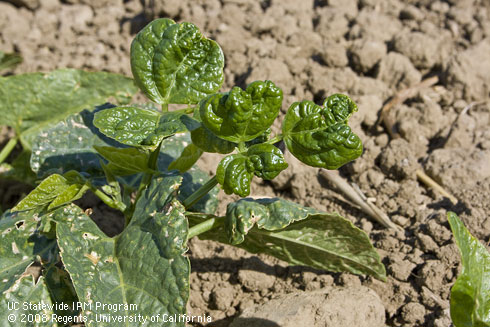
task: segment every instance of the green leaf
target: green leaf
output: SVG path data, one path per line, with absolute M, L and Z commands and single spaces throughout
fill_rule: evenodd
M 122 145 L 102 135 L 93 125 L 94 113 L 87 110 L 85 110 L 80 113 L 72 115 L 48 129 L 40 133 L 32 148 L 31 166 L 34 171 L 41 177 L 54 173 L 63 174 L 71 170 L 75 170 L 95 178 L 104 176 L 103 172 L 100 165 L 101 158 L 94 149 L 93 146 L 106 146 L 121 147 Z M 111 105 L 105 105 L 96 108 L 95 112 L 102 110 L 106 110 Z
M 456 327 L 464 327 L 468 326 L 481 327 L 490 326 L 490 254 L 486 249 L 476 238 L 471 235 L 457 215 L 452 212 L 448 212 L 448 219 L 457 245 L 461 254 L 462 270 L 451 290 L 450 309 L 451 318 Z
M 46 285 L 46 281 L 42 276 L 36 281 L 34 275 L 26 274 L 15 282 L 15 284 L 0 297 L 0 321 L 2 321 L 4 326 L 15 327 L 23 327 L 27 326 L 32 327 L 56 327 L 59 325 L 51 319 L 54 312 L 51 308 L 54 304 L 51 299 L 49 291 Z M 9 310 L 9 301 L 11 306 L 17 302 L 18 309 Z M 45 304 L 43 309 L 38 309 L 41 304 Z M 33 321 L 28 323 L 32 319 Z
M 223 186 L 223 190 L 228 194 L 234 193 L 243 197 L 250 195 L 250 184 L 254 174 L 259 177 L 268 180 L 275 178 L 280 172 L 288 167 L 285 161 L 281 150 L 270 144 L 257 144 L 251 146 L 246 153 L 234 154 L 227 156 L 221 160 L 216 171 L 216 176 L 219 184 Z
M 326 99 L 323 108 L 310 101 L 295 102 L 290 106 L 283 122 L 282 130 L 286 146 L 296 158 L 308 165 L 315 167 L 320 167 L 328 169 L 336 169 L 348 162 L 354 160 L 362 154 L 362 143 L 358 136 L 352 132 L 350 128 L 347 124 L 348 119 L 353 113 L 357 111 L 357 107 L 353 101 L 347 96 L 340 94 L 334 94 Z
M 5 163 L 0 164 L 0 179 L 9 179 L 19 181 L 24 183 L 33 185 L 37 178 L 36 174 L 32 170 L 30 166 L 30 162 L 31 154 L 29 151 L 22 151 L 14 160 L 11 164 Z
M 77 314 L 77 310 L 72 310 L 71 304 L 78 301 L 75 290 L 68 273 L 64 268 L 59 268 L 60 263 L 56 262 L 53 262 L 48 265 L 43 265 L 43 276 L 47 287 L 51 296 L 52 302 L 57 303 L 66 303 L 70 305 L 70 309 L 59 310 L 55 307 L 55 313 L 60 316 L 74 316 Z
M 188 258 L 184 256 L 186 250 L 187 224 L 184 214 L 185 209 L 170 194 L 169 198 L 157 200 L 166 205 L 157 211 L 145 210 L 135 214 L 127 228 L 119 235 L 113 238 L 107 237 L 81 209 L 73 205 L 60 209 L 57 213 L 57 233 L 62 260 L 71 277 L 80 302 L 88 303 L 120 304 L 127 306 L 118 311 L 119 315 L 133 316 L 138 314 L 147 319 L 158 313 L 165 315 L 184 314 L 188 298 L 190 265 Z M 95 315 L 114 314 L 110 309 L 93 305 L 91 309 L 86 309 L 83 313 L 88 319 L 87 326 L 120 326 L 121 322 L 95 323 Z M 175 323 L 168 326 L 184 326 L 184 323 Z M 156 202 L 154 198 L 144 199 L 142 201 Z
M 199 126 L 198 122 L 181 112 L 170 112 L 160 113 L 156 111 L 134 107 L 118 107 L 96 112 L 94 120 L 94 125 L 106 136 L 126 145 L 146 148 L 155 149 L 162 140 L 177 133 L 189 131 Z
M 40 218 L 37 213 L 30 211 L 22 212 L 5 213 L 0 220 L 0 294 L 9 289 L 33 262 L 42 258 L 46 261 L 50 261 L 50 259 L 53 255 L 52 251 L 56 246 L 56 242 L 45 237 L 39 234 L 37 227 Z
M 197 161 L 202 155 L 203 151 L 194 144 L 191 143 L 185 147 L 180 157 L 171 163 L 168 168 L 170 170 L 177 169 L 182 173 L 190 169 Z
M 161 115 L 156 111 L 133 107 L 116 107 L 97 112 L 94 118 L 94 125 L 99 129 L 101 133 L 112 139 L 116 140 L 121 143 L 132 146 L 138 146 L 143 143 L 148 136 L 153 133 L 157 126 Z
M 207 95 L 217 92 L 223 82 L 224 57 L 220 47 L 217 43 L 204 37 L 196 26 L 190 23 L 175 24 L 171 19 L 159 19 L 152 22 L 139 32 L 131 46 L 131 66 L 136 83 L 151 100 L 161 104 L 175 103 L 184 104 L 194 104 Z
M 34 73 L 10 76 L 0 78 L 0 113 L 4 124 L 14 127 L 25 149 L 29 149 L 39 133 L 49 125 L 64 119 L 69 115 L 105 102 L 113 96 L 120 103 L 128 102 L 137 89 L 133 84 L 133 80 L 120 75 L 103 72 L 87 72 L 71 69 L 64 69 L 46 73 Z
M 32 191 L 15 206 L 11 211 L 21 211 L 41 208 L 47 206 L 51 209 L 76 200 L 82 197 L 84 193 L 88 190 L 88 187 L 83 184 L 76 183 L 58 174 L 53 174 L 45 179 Z
M 277 198 L 267 199 L 257 199 L 255 200 L 247 198 L 236 201 L 228 204 L 226 214 L 225 227 L 230 243 L 235 245 L 243 242 L 247 233 L 256 223 L 258 228 L 273 231 L 281 229 L 286 227 L 293 222 L 305 219 L 311 214 L 317 212 L 311 208 L 304 207 L 296 203 Z
M 247 155 L 253 167 L 253 171 L 255 175 L 263 179 L 267 180 L 271 180 L 278 176 L 280 172 L 288 167 L 288 165 L 285 161 L 284 157 L 280 149 L 270 144 L 257 144 L 252 146 L 247 150 Z
M 306 219 L 300 220 L 292 223 L 285 228 L 280 230 L 271 231 L 260 229 L 256 226 L 249 230 L 244 241 L 236 246 L 252 253 L 262 253 L 270 255 L 285 261 L 292 265 L 301 265 L 336 272 L 348 272 L 356 274 L 367 274 L 381 280 L 386 280 L 386 272 L 378 254 L 371 244 L 367 235 L 347 220 L 337 214 L 318 213 L 308 215 Z M 199 238 L 218 241 L 230 245 L 224 226 L 222 226 L 199 235 Z M 203 220 L 188 214 L 189 221 L 192 227 Z
M 158 159 L 158 170 L 163 173 L 168 173 L 169 165 L 176 160 L 190 142 L 189 133 L 180 133 L 166 139 L 162 143 L 160 155 Z M 209 180 L 210 176 L 195 165 L 190 169 L 182 174 L 183 180 L 182 184 L 180 188 L 178 197 L 181 202 L 200 188 L 203 184 Z M 217 210 L 218 204 L 217 195 L 219 191 L 218 185 L 205 196 L 192 206 L 189 210 L 209 213 L 213 213 Z
M 221 138 L 229 141 L 238 143 L 252 140 L 263 133 L 270 127 L 277 116 L 281 107 L 283 97 L 282 90 L 276 86 L 270 81 L 255 81 L 247 86 L 246 91 L 236 86 L 232 88 L 230 92 L 211 95 L 200 102 L 200 117 L 205 127 L 217 136 Z
M 5 53 L 1 51 L 0 52 L 0 71 L 5 69 L 12 68 L 13 68 L 21 63 L 22 63 L 23 59 L 19 54 L 13 53 Z
M 94 149 L 103 157 L 110 162 L 106 167 L 113 173 L 120 175 L 129 175 L 142 172 L 149 173 L 154 173 L 154 171 L 148 167 L 149 154 L 136 148 L 119 148 L 103 146 L 96 146 L 95 144 Z
M 205 152 L 226 154 L 231 153 L 238 145 L 235 143 L 227 141 L 218 137 L 214 134 L 208 129 L 203 125 L 198 128 L 192 131 L 191 134 L 192 141 L 194 144 Z
M 216 171 L 216 177 L 226 194 L 236 194 L 242 197 L 248 196 L 250 193 L 250 186 L 253 176 L 253 172 L 250 165 L 247 165 L 248 159 L 245 155 L 239 154 L 225 156 L 220 162 Z

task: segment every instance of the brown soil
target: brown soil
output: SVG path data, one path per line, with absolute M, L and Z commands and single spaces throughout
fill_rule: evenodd
M 382 0 L 221 0 L 177 1 L 15 0 L 0 3 L 0 51 L 20 51 L 25 61 L 11 73 L 43 71 L 66 67 L 117 72 L 130 76 L 129 47 L 134 34 L 152 18 L 165 17 L 196 23 L 205 34 L 220 42 L 226 57 L 224 90 L 236 84 L 243 86 L 256 79 L 270 79 L 283 88 L 285 96 L 283 113 L 291 102 L 308 99 L 318 102 L 331 93 L 340 92 L 350 95 L 359 105 L 360 111 L 352 120 L 353 129 L 363 138 L 365 150 L 363 156 L 340 170 L 344 177 L 354 183 L 395 221 L 404 228 L 404 232 L 392 232 L 373 222 L 361 211 L 349 204 L 342 195 L 318 175 L 318 170 L 300 165 L 291 157 L 289 169 L 271 183 L 255 179 L 252 189 L 252 196 L 279 196 L 326 211 L 337 211 L 368 233 L 386 265 L 388 276 L 386 283 L 368 278 L 295 267 L 266 256 L 254 256 L 229 246 L 194 239 L 189 243 L 192 268 L 189 312 L 195 315 L 208 314 L 214 321 L 207 326 L 227 326 L 244 311 L 232 326 L 291 326 L 259 307 L 288 311 L 299 302 L 306 304 L 299 311 L 312 326 L 379 326 L 378 310 L 381 304 L 382 320 L 389 326 L 450 326 L 449 293 L 459 270 L 459 257 L 446 218 L 448 209 L 457 212 L 473 234 L 485 243 L 490 242 L 490 129 L 490 2 L 483 0 L 412 1 Z M 391 139 L 385 128 L 376 124 L 380 107 L 399 91 L 430 76 L 439 76 L 439 84 L 420 91 L 413 97 L 390 110 L 400 139 Z M 336 310 L 366 312 L 358 321 L 348 315 L 346 319 L 336 321 L 320 318 L 326 309 L 318 306 L 329 297 L 344 299 L 344 305 L 327 304 L 331 315 Z M 420 183 L 414 173 L 420 167 L 459 200 L 456 205 Z M 3 208 L 17 198 L 7 183 L 0 192 Z M 218 161 L 217 156 L 206 156 L 201 165 L 211 173 Z M 86 204 L 105 215 L 102 205 L 92 198 Z M 232 198 L 221 193 L 220 198 L 227 200 Z M 118 229 L 106 226 L 113 233 Z

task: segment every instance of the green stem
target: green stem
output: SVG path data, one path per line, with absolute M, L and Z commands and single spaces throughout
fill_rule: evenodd
M 162 112 L 167 112 L 168 110 L 168 103 L 165 103 L 161 105 L 162 107 Z
M 125 204 L 114 199 L 110 197 L 102 191 L 96 187 L 90 186 L 90 188 L 94 194 L 100 198 L 105 204 L 112 208 L 119 210 L 123 212 L 127 209 Z
M 263 143 L 271 144 L 274 144 L 283 140 L 283 135 L 281 134 L 279 134 L 277 135 L 271 139 Z
M 216 176 L 215 176 L 209 180 L 204 184 L 196 191 L 183 201 L 182 203 L 186 209 L 190 208 L 191 207 L 203 197 L 209 193 L 218 183 Z
M 19 138 L 15 137 L 9 140 L 9 141 L 1 151 L 0 154 L 0 164 L 6 159 L 15 147 L 18 141 L 18 139 Z
M 210 230 L 220 226 L 224 224 L 224 217 L 214 217 L 209 219 L 208 219 L 190 228 L 188 232 L 188 236 L 187 238 L 188 240 L 195 236 L 199 235 Z
M 247 148 L 245 144 L 245 142 L 241 141 L 243 142 L 239 142 L 238 144 L 238 148 L 239 152 L 244 153 L 242 152 L 247 152 Z

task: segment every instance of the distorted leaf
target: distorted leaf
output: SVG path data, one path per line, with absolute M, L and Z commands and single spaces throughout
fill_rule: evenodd
M 282 90 L 276 86 L 270 81 L 256 81 L 246 86 L 248 87 L 244 90 L 236 86 L 232 88 L 230 92 L 214 94 L 204 99 L 200 102 L 200 117 L 205 127 L 217 136 L 231 142 L 244 142 L 252 140 L 263 133 L 270 127 L 277 116 L 281 107 L 283 97 Z
M 282 130 L 285 143 L 288 149 L 294 156 L 307 165 L 329 169 L 336 169 L 348 162 L 354 160 L 362 154 L 362 143 L 358 136 L 354 134 L 347 124 L 349 118 L 353 113 L 357 111 L 357 107 L 353 101 L 347 96 L 340 94 L 334 94 L 326 99 L 323 108 L 310 101 L 294 102 L 288 110 L 284 120 Z

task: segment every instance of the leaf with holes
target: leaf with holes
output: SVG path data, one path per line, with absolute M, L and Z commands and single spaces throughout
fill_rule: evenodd
M 0 220 L 0 295 L 12 286 L 32 263 L 41 259 L 45 261 L 51 261 L 53 257 L 53 252 L 56 247 L 56 241 L 48 239 L 44 236 L 40 234 L 37 227 L 40 219 L 37 213 L 33 211 L 5 213 Z
M 56 327 L 59 325 L 52 319 L 54 303 L 51 298 L 50 293 L 45 280 L 41 275 L 37 281 L 33 275 L 25 274 L 18 279 L 15 284 L 0 297 L 0 321 L 4 322 L 3 326 L 16 327 L 23 327 L 27 326 L 38 327 Z M 10 309 L 14 303 L 17 303 L 17 309 Z M 42 309 L 38 308 L 42 305 Z
M 221 49 L 217 43 L 204 37 L 196 26 L 190 23 L 175 24 L 171 19 L 157 19 L 149 24 L 142 30 L 138 34 L 131 44 L 131 66 L 133 74 L 138 85 L 151 100 L 161 104 L 175 103 L 180 104 L 194 104 L 207 95 L 217 92 L 223 82 L 223 76 L 224 58 Z
M 329 169 L 336 169 L 348 162 L 354 160 L 362 154 L 362 143 L 358 136 L 354 134 L 347 124 L 349 118 L 353 113 L 357 111 L 357 105 L 348 97 L 341 94 L 335 94 L 326 98 L 323 108 L 310 101 L 295 102 L 289 108 L 283 122 L 282 130 L 284 137 L 284 141 L 289 151 L 298 159 L 307 165 Z
M 151 186 L 139 200 L 132 221 L 121 234 L 113 238 L 107 237 L 81 209 L 73 205 L 60 209 L 54 214 L 57 225 L 57 234 L 62 260 L 71 278 L 80 301 L 88 303 L 90 301 L 108 304 L 122 304 L 127 306 L 120 313 L 127 316 L 139 314 L 144 317 L 148 318 L 157 312 L 164 315 L 184 314 L 188 297 L 190 264 L 185 256 L 188 226 L 184 214 L 185 209 L 174 197 L 175 190 L 180 183 L 180 177 L 153 180 L 152 184 L 163 184 L 159 190 L 154 192 L 155 187 Z M 113 313 L 106 307 L 83 311 L 89 320 L 87 326 L 97 326 L 95 315 Z M 103 326 L 120 326 L 120 322 L 111 322 Z M 174 326 L 184 326 L 183 322 Z M 136 304 L 137 308 L 129 306 Z

